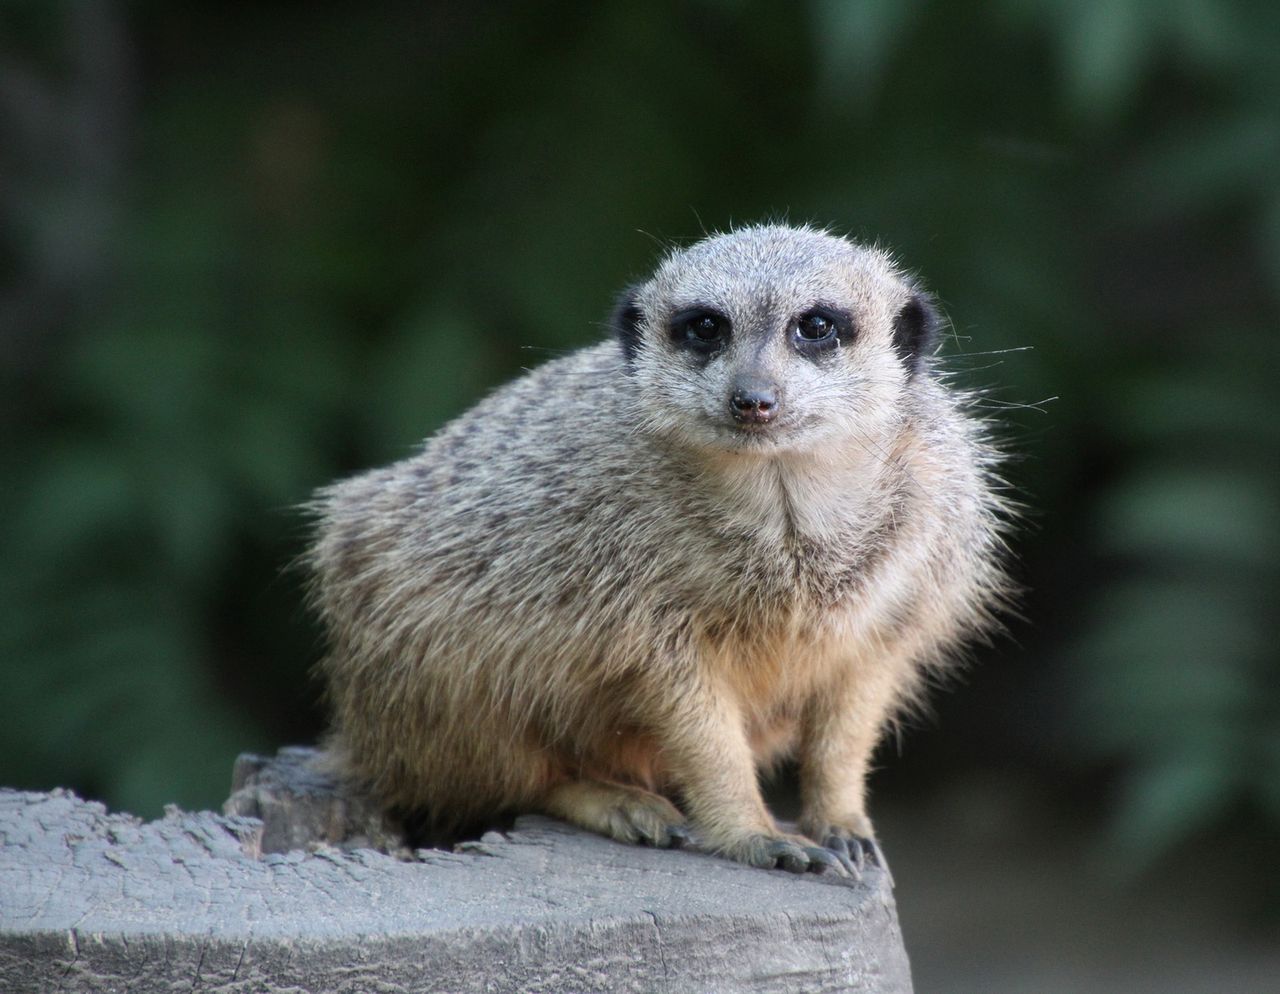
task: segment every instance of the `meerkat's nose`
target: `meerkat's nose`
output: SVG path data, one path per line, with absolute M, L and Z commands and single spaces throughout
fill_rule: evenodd
M 774 419 L 781 411 L 781 402 L 777 389 L 771 384 L 753 380 L 748 382 L 738 382 L 730 397 L 729 404 L 731 414 L 736 421 L 745 424 L 764 424 Z

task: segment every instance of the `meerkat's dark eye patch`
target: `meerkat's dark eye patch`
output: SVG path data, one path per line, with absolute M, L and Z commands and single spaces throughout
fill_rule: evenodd
M 917 373 L 923 366 L 925 357 L 932 353 L 935 348 L 941 322 L 932 304 L 924 294 L 916 292 L 901 309 L 894 321 L 893 332 L 894 345 L 911 375 Z
M 629 362 L 634 359 L 640 343 L 640 323 L 643 315 L 638 303 L 638 287 L 633 286 L 625 290 L 619 297 L 610 321 L 610 328 L 620 344 L 625 358 Z
M 851 341 L 855 332 L 853 321 L 849 313 L 840 309 L 826 306 L 818 306 L 805 311 L 796 317 L 790 326 L 790 336 L 795 347 L 803 355 L 812 357 Z
M 673 340 L 678 347 L 683 347 L 701 355 L 710 355 L 723 349 L 728 343 L 731 331 L 731 324 L 728 318 L 716 311 L 706 308 L 691 308 L 673 315 L 670 326 Z

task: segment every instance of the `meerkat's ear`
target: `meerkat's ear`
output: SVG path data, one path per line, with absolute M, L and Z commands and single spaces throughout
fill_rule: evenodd
M 907 368 L 909 375 L 915 375 L 923 367 L 925 358 L 933 353 L 939 335 L 941 320 L 931 299 L 922 291 L 914 291 L 894 320 L 893 335 L 894 345 Z
M 639 347 L 641 311 L 638 302 L 639 286 L 632 286 L 623 291 L 619 297 L 610 321 L 610 328 L 622 347 L 625 358 L 629 362 L 633 359 Z

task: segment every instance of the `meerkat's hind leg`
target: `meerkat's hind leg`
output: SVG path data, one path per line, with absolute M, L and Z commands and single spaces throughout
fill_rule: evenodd
M 642 843 L 661 848 L 682 846 L 689 836 L 683 815 L 670 801 L 658 794 L 640 788 L 601 780 L 582 779 L 565 781 L 551 787 L 540 805 L 545 812 L 587 829 L 627 843 Z

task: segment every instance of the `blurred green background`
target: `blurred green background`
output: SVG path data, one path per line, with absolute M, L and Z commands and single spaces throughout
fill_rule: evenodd
M 1245 921 L 1280 919 L 1280 484 L 1276 378 L 1280 370 L 1280 6 L 1269 0 L 1079 3 L 1046 0 L 754 3 L 119 3 L 85 1 L 0 7 L 0 480 L 0 783 L 36 789 L 60 784 L 150 817 L 166 802 L 216 807 L 237 751 L 315 739 L 324 720 L 309 669 L 320 647 L 289 564 L 304 544 L 299 502 L 331 478 L 396 458 L 487 389 L 555 352 L 597 339 L 615 291 L 650 266 L 664 244 L 751 219 L 809 220 L 888 245 L 936 291 L 955 327 L 945 364 L 988 395 L 1014 460 L 1008 473 L 1030 511 L 1016 541 L 1023 616 L 935 706 L 935 717 L 885 753 L 874 789 L 886 806 L 946 796 L 950 784 L 1014 783 L 1062 831 L 1126 887 L 1214 850 Z

